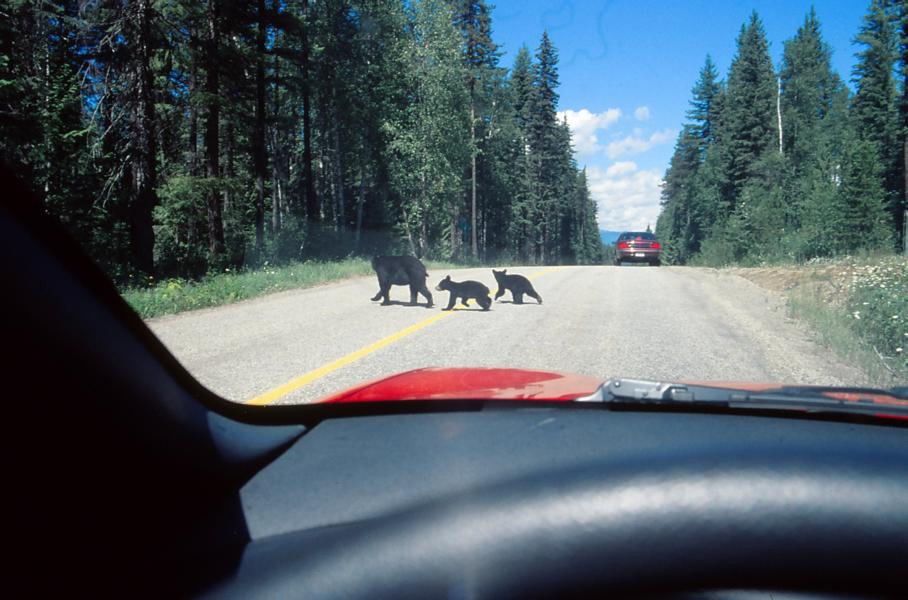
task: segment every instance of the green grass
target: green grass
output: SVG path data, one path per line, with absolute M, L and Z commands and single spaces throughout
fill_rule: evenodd
M 908 382 L 908 365 L 908 261 L 904 256 L 884 261 L 871 265 L 857 265 L 852 268 L 850 281 L 846 282 L 849 316 L 852 330 L 863 340 L 872 346 L 875 354 L 881 355 L 886 363 Z
M 872 261 L 862 260 L 843 261 L 838 264 L 844 269 L 835 280 L 826 282 L 814 280 L 789 292 L 789 302 L 793 316 L 804 321 L 819 336 L 820 341 L 848 362 L 864 370 L 875 385 L 908 385 L 908 262 L 905 257 L 891 256 Z M 832 286 L 834 300 L 829 299 Z
M 294 263 L 287 265 L 235 272 L 229 271 L 207 276 L 201 280 L 167 279 L 145 288 L 129 288 L 120 291 L 129 305 L 144 319 L 190 310 L 227 304 L 279 291 L 309 287 L 324 283 L 373 273 L 370 261 L 362 258 L 351 258 L 339 261 Z M 448 262 L 424 261 L 431 274 L 432 269 L 459 268 L 463 266 Z
M 872 385 L 876 386 L 887 387 L 897 382 L 898 378 L 892 374 L 869 346 L 860 338 L 856 336 L 846 312 L 828 303 L 815 291 L 800 289 L 789 293 L 789 304 L 792 315 L 797 319 L 805 323 L 818 337 L 818 341 L 837 355 L 848 364 L 856 366 L 866 374 Z

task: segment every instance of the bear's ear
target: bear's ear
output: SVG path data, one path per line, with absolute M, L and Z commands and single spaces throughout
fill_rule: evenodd
M 450 275 L 448 275 L 445 277 L 445 281 L 450 281 L 451 279 Z
M 503 274 L 506 274 L 507 270 L 508 269 L 504 269 L 500 272 Z

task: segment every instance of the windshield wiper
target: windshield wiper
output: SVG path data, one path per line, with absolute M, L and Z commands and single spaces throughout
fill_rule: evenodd
M 781 410 L 813 412 L 855 413 L 869 415 L 891 415 L 908 417 L 908 402 L 899 405 L 898 401 L 908 401 L 908 395 L 903 395 L 901 387 L 891 390 L 863 388 L 850 388 L 795 386 L 786 386 L 758 391 L 726 387 L 714 387 L 705 385 L 626 379 L 612 379 L 607 381 L 593 394 L 577 401 L 616 404 L 711 407 Z M 835 397 L 835 393 L 849 398 Z

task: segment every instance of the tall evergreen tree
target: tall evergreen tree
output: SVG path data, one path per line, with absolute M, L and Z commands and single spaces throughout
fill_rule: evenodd
M 766 153 L 778 149 L 778 136 L 776 112 L 777 85 L 762 22 L 755 11 L 746 25 L 742 26 L 737 42 L 737 53 L 730 68 L 724 109 L 722 141 L 726 146 L 732 196 L 730 202 L 732 209 L 743 188 L 756 174 L 758 162 Z
M 830 65 L 831 51 L 822 38 L 816 12 L 812 7 L 794 38 L 785 42 L 782 68 L 780 72 L 782 121 L 784 125 L 783 147 L 786 155 L 797 170 L 809 167 L 810 160 L 819 144 L 833 132 L 830 125 L 839 130 L 841 116 L 838 104 L 845 86 Z
M 876 147 L 876 152 L 883 164 L 883 186 L 887 194 L 889 209 L 893 217 L 901 218 L 895 214 L 901 212 L 900 192 L 903 184 L 901 173 L 900 146 L 898 142 L 898 123 L 896 97 L 896 86 L 893 74 L 896 58 L 897 44 L 896 33 L 888 0 L 872 0 L 862 26 L 855 40 L 861 48 L 856 55 L 857 61 L 853 70 L 853 80 L 856 90 L 852 100 L 851 111 L 862 139 L 872 142 Z
M 470 179 L 470 232 L 471 256 L 476 260 L 479 255 L 477 220 L 477 156 L 481 151 L 482 132 L 477 140 L 477 128 L 491 108 L 491 86 L 498 59 L 498 49 L 491 36 L 491 20 L 490 11 L 483 0 L 460 0 L 455 17 L 455 22 L 464 37 L 464 59 L 468 92 L 470 97 L 470 131 L 472 148 L 469 181 Z
M 556 186 L 560 182 L 558 161 L 563 152 L 556 119 L 558 95 L 557 53 L 547 33 L 544 32 L 536 54 L 536 61 L 533 66 L 533 83 L 526 107 L 527 142 L 530 149 L 529 163 L 531 167 L 531 184 L 535 189 L 537 203 L 533 208 L 531 219 L 532 226 L 531 237 L 530 260 L 544 262 L 552 252 L 553 243 L 558 234 L 554 229 L 559 208 L 559 194 Z
M 857 248 L 886 249 L 891 248 L 892 238 L 892 221 L 888 210 L 886 194 L 880 175 L 881 168 L 876 145 L 873 141 L 855 136 L 847 146 L 839 191 L 843 212 L 840 236 L 844 247 L 850 251 Z
M 699 140 L 697 144 L 701 160 L 704 159 L 707 146 L 715 141 L 715 134 L 716 120 L 718 108 L 716 104 L 717 98 L 721 91 L 722 87 L 718 79 L 718 73 L 709 53 L 699 74 L 699 78 L 692 91 L 693 95 L 687 115 L 689 121 L 694 129 L 691 133 L 695 138 Z
M 524 44 L 517 52 L 510 76 L 510 87 L 514 112 L 517 118 L 519 125 L 525 136 L 528 134 L 528 116 L 531 104 L 530 103 L 533 87 L 533 72 L 532 59 L 528 49 Z
M 895 223 L 897 232 L 903 251 L 908 254 L 908 0 L 898 0 L 897 5 L 897 13 L 899 21 L 899 76 L 901 84 L 901 93 L 899 97 L 899 132 L 900 152 L 899 156 L 901 176 L 901 186 L 895 206 Z

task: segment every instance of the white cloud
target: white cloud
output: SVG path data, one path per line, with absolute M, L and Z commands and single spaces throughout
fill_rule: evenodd
M 609 143 L 606 149 L 607 156 L 613 159 L 626 154 L 638 154 L 644 152 L 657 145 L 662 144 L 671 140 L 676 136 L 676 131 L 670 128 L 655 132 L 647 138 L 643 137 L 640 130 L 635 130 L 633 134 L 620 140 Z
M 618 161 L 608 167 L 605 173 L 606 177 L 612 178 L 627 174 L 636 171 L 638 167 L 636 163 L 632 161 Z
M 566 117 L 571 131 L 573 144 L 576 152 L 581 155 L 598 153 L 602 148 L 595 132 L 607 128 L 621 118 L 622 114 L 620 109 L 612 108 L 600 113 L 594 113 L 585 108 L 578 111 L 568 110 L 556 113 L 560 122 Z
M 587 167 L 588 184 L 592 196 L 597 202 L 598 210 L 597 215 L 600 227 L 610 230 L 626 230 L 643 229 L 648 225 L 655 226 L 660 209 L 660 197 L 663 183 L 661 175 L 655 170 L 638 170 L 637 165 L 629 161 L 615 163 L 605 170 L 595 166 Z
M 650 109 L 646 106 L 640 106 L 635 109 L 634 113 L 634 117 L 639 121 L 645 121 L 649 120 L 651 116 Z

